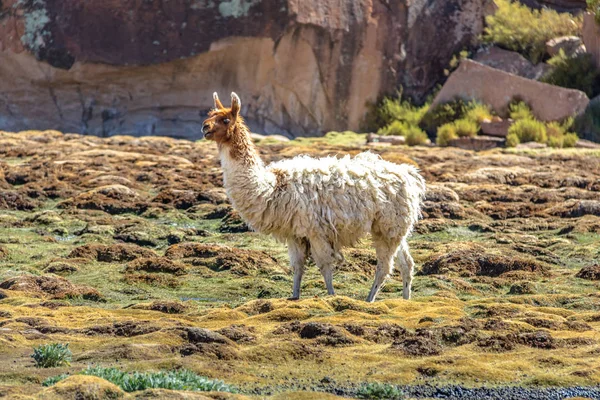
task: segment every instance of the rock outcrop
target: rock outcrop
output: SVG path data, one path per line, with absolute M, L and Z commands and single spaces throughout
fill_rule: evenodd
M 551 8 L 561 12 L 569 12 L 576 13 L 586 9 L 587 5 L 585 0 L 519 0 L 523 3 L 530 7 L 538 9 L 544 7 Z
M 15 131 L 39 128 L 108 136 L 116 134 L 157 135 L 197 138 L 204 115 L 211 105 L 213 90 L 225 97 L 234 90 L 245 100 L 243 112 L 253 129 L 261 133 L 284 133 L 289 136 L 318 134 L 330 130 L 358 129 L 367 109 L 367 103 L 404 85 L 406 94 L 421 98 L 437 83 L 453 54 L 473 44 L 482 30 L 485 16 L 493 10 L 493 0 L 438 0 L 426 1 L 326 0 L 237 0 L 223 1 L 191 0 L 166 2 L 129 0 L 93 2 L 81 0 L 2 0 L 0 4 L 0 129 Z
M 532 109 L 535 116 L 542 121 L 559 121 L 571 116 L 581 115 L 587 108 L 589 100 L 585 93 L 578 90 L 562 88 L 528 79 L 486 66 L 471 60 L 464 60 L 459 67 L 450 77 L 434 100 L 431 110 L 437 105 L 446 103 L 458 98 L 469 100 L 477 100 L 488 105 L 500 115 L 506 115 L 509 103 L 514 99 L 520 99 L 526 102 Z

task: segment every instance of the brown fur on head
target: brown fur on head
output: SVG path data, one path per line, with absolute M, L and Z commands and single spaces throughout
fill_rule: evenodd
M 239 132 L 239 127 L 245 127 L 243 119 L 240 115 L 241 102 L 237 94 L 231 92 L 231 108 L 224 107 L 220 101 L 216 92 L 213 93 L 214 105 L 215 107 L 209 112 L 208 117 L 203 123 L 202 130 L 204 137 L 208 140 L 213 140 L 220 144 L 224 144 L 229 142 L 236 141 L 234 135 Z

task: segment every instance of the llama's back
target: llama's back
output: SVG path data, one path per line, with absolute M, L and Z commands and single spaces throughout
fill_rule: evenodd
M 268 168 L 282 178 L 281 182 L 286 188 L 281 194 L 280 203 L 297 211 L 296 215 L 290 218 L 290 228 L 296 233 L 304 231 L 307 237 L 312 235 L 311 230 L 323 230 L 346 246 L 356 241 L 366 232 L 375 230 L 386 236 L 402 237 L 411 231 L 420 214 L 420 204 L 425 191 L 425 183 L 415 167 L 405 164 L 396 164 L 385 161 L 375 154 L 366 152 L 353 157 L 347 156 L 340 158 L 332 157 L 316 158 L 301 156 L 271 164 Z

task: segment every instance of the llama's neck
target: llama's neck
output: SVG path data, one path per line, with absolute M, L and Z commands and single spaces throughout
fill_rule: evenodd
M 250 137 L 248 129 L 244 125 L 238 124 L 232 140 L 219 145 L 219 151 L 223 174 L 225 188 L 233 206 L 251 226 L 258 226 L 262 215 L 273 193 L 276 177 L 266 169 Z

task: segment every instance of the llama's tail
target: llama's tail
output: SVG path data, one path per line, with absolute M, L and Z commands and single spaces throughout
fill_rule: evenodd
M 426 191 L 426 183 L 424 179 L 417 168 L 412 166 L 407 166 L 407 186 L 406 188 L 407 198 L 413 219 L 413 223 L 416 223 L 421 216 L 421 209 L 422 201 L 424 200 Z

